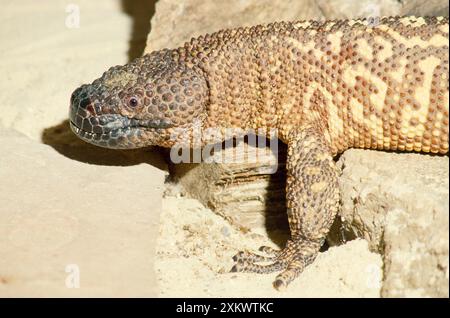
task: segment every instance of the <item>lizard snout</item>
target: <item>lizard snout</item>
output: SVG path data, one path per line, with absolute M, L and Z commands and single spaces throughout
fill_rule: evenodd
M 83 85 L 75 90 L 71 95 L 69 117 L 71 122 L 77 127 L 84 131 L 91 132 L 93 131 L 93 126 L 91 122 L 90 123 L 90 118 L 94 116 L 95 112 L 92 101 L 89 96 L 88 87 L 87 85 Z

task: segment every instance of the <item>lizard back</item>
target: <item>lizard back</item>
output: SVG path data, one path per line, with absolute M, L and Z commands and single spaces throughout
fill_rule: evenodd
M 285 139 L 290 131 L 309 123 L 318 124 L 329 140 L 333 153 L 338 153 L 352 147 L 377 149 L 442 153 L 448 153 L 448 105 L 449 101 L 448 56 L 448 18 L 438 17 L 423 18 L 407 17 L 382 18 L 378 21 L 360 20 L 286 22 L 227 30 L 193 39 L 182 48 L 180 53 L 189 52 L 193 59 L 205 71 L 210 91 L 208 111 L 207 127 L 221 126 L 251 128 L 278 128 L 280 137 Z

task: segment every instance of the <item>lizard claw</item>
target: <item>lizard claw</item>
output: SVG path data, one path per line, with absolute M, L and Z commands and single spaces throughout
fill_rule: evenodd
M 276 279 L 273 283 L 274 288 L 279 291 L 282 291 L 286 289 L 287 285 L 280 279 Z
M 296 278 L 301 273 L 305 267 L 313 261 L 317 254 L 321 244 L 307 241 L 289 241 L 283 250 L 279 251 L 267 246 L 261 246 L 258 250 L 274 256 L 264 256 L 245 251 L 238 252 L 233 258 L 236 263 L 229 272 L 244 272 L 265 274 L 278 271 L 282 271 L 276 278 L 272 285 L 279 291 L 286 289 L 290 282 Z M 267 265 L 260 265 L 259 262 L 272 262 Z

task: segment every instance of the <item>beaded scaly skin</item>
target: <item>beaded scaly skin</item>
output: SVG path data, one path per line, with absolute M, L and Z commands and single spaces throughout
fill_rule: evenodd
M 179 144 L 195 147 L 222 140 L 220 136 L 202 135 L 200 140 L 194 138 L 194 130 L 238 128 L 243 132 L 259 129 L 277 129 L 279 138 L 288 145 L 287 172 L 287 203 L 291 237 L 283 250 L 279 251 L 266 247 L 259 249 L 265 256 L 245 251 L 233 257 L 236 263 L 232 270 L 263 273 L 281 271 L 274 283 L 275 288 L 284 288 L 315 259 L 336 214 L 339 202 L 338 171 L 332 157 L 350 148 L 360 148 L 401 151 L 413 151 L 444 154 L 448 152 L 448 106 L 449 102 L 448 17 L 390 17 L 380 19 L 375 25 L 367 20 L 304 21 L 276 23 L 221 31 L 193 39 L 178 49 L 157 51 L 137 59 L 127 65 L 113 67 L 92 83 L 78 88 L 71 96 L 70 118 L 72 130 L 85 141 L 108 148 L 133 148 L 154 145 L 169 147 Z M 269 261 L 269 265 L 259 264 Z

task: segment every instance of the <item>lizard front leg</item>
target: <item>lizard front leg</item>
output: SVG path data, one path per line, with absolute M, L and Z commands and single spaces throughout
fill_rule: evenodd
M 259 251 L 266 252 L 270 256 L 264 257 L 247 252 L 238 253 L 234 258 L 236 263 L 232 270 L 238 272 L 249 272 L 266 273 L 283 270 L 275 279 L 274 286 L 278 289 L 285 287 L 302 272 L 304 268 L 315 259 L 323 243 L 336 214 L 339 200 L 338 178 L 338 171 L 333 160 L 330 149 L 323 133 L 312 127 L 290 133 L 288 140 L 287 176 L 287 211 L 291 235 L 284 250 L 278 251 L 262 246 Z M 255 264 L 262 261 L 273 261 L 268 265 Z

